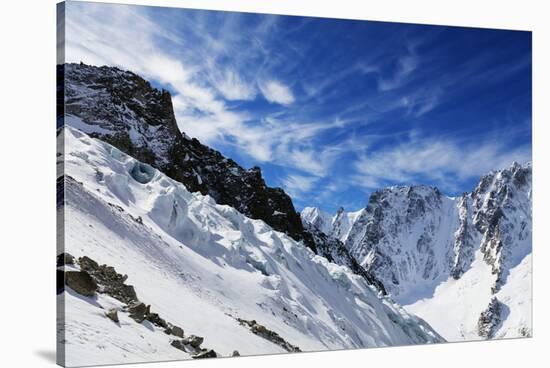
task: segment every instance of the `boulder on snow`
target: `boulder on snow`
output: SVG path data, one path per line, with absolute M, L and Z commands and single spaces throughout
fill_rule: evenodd
M 114 322 L 119 324 L 119 320 L 117 310 L 116 308 L 109 308 L 105 313 L 106 316 Z
M 140 302 L 133 302 L 128 305 L 128 310 L 130 314 L 130 317 L 139 323 L 143 322 L 146 319 L 148 308 L 144 303 Z
M 180 327 L 176 326 L 172 326 L 170 330 L 171 330 L 171 334 L 175 336 L 183 338 L 184 336 L 184 330 Z
M 214 350 L 210 349 L 201 352 L 197 354 L 192 356 L 193 359 L 212 358 L 216 358 L 217 356 L 217 354 Z
M 189 345 L 196 349 L 200 348 L 200 345 L 203 343 L 204 339 L 203 337 L 194 335 L 190 335 L 190 336 L 183 338 L 182 343 L 186 345 Z
M 162 328 L 166 329 L 169 327 L 168 326 L 167 322 L 163 319 L 156 313 L 149 313 L 146 317 L 146 319 L 155 325 Z
M 65 284 L 79 294 L 85 296 L 90 297 L 94 295 L 98 287 L 97 284 L 87 271 L 66 271 L 65 274 Z
M 184 344 L 180 341 L 182 340 L 172 340 L 170 343 L 171 346 L 180 350 L 185 351 L 184 346 Z

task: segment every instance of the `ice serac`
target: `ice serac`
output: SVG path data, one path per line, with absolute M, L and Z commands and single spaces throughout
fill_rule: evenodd
M 59 120 L 88 134 L 110 143 L 122 151 L 162 171 L 172 178 L 182 183 L 191 191 L 210 195 L 217 203 L 230 205 L 251 218 L 263 220 L 272 227 L 289 235 L 298 240 L 305 239 L 302 224 L 290 198 L 282 189 L 268 187 L 262 177 L 260 168 L 245 169 L 229 158 L 180 132 L 174 114 L 170 92 L 153 88 L 150 83 L 134 73 L 113 67 L 99 67 L 82 64 L 67 64 L 58 66 L 59 81 L 64 82 L 64 105 L 59 110 L 63 115 Z
M 351 270 L 317 255 L 289 236 L 272 228 L 263 221 L 249 218 L 230 206 L 217 204 L 211 197 L 190 191 L 182 184 L 147 166 L 109 144 L 67 126 L 60 133 L 65 142 L 65 152 L 58 157 L 58 164 L 65 167 L 63 199 L 57 210 L 65 213 L 65 251 L 78 259 L 86 256 L 115 268 L 134 289 L 138 297 L 152 306 L 151 310 L 185 331 L 185 336 L 191 339 L 191 334 L 204 337 L 204 344 L 221 356 L 231 356 L 235 350 L 244 355 L 287 352 L 286 345 L 306 351 L 401 345 L 439 342 L 443 340 L 427 323 L 404 310 Z M 83 297 L 67 289 L 63 292 L 66 313 L 60 331 L 70 365 L 87 365 L 100 362 L 118 363 L 191 358 L 178 348 L 178 341 L 147 321 L 137 323 L 128 316 L 123 305 L 101 293 L 94 297 Z M 104 312 L 117 308 L 120 325 L 113 323 Z

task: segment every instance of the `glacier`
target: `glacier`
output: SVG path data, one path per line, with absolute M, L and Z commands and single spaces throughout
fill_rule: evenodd
M 209 195 L 189 192 L 185 186 L 113 147 L 74 128 L 64 127 L 57 133 L 64 150 L 58 157 L 58 165 L 63 174 L 63 195 L 58 204 L 64 230 L 63 249 L 77 258 L 87 256 L 124 274 L 140 299 L 151 305 L 152 310 L 190 333 L 204 337 L 204 345 L 215 350 L 218 356 L 231 356 L 235 350 L 244 355 L 282 353 L 287 351 L 244 327 L 238 319 L 257 321 L 303 351 L 311 351 L 405 345 L 443 342 L 443 338 L 425 322 L 395 303 L 346 267 L 330 262 L 286 234 L 276 231 L 263 221 L 248 218 L 230 206 L 217 204 Z M 64 318 L 58 322 L 58 337 L 68 366 L 110 363 L 126 363 L 191 358 L 189 354 L 170 346 L 173 337 L 146 321 L 137 323 L 129 318 L 120 302 L 101 292 L 92 297 L 85 297 L 66 287 L 57 297 L 65 312 Z M 116 324 L 105 316 L 105 309 L 119 308 L 120 324 Z

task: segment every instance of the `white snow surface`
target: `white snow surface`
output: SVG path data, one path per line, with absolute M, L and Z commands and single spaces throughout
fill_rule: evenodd
M 252 333 L 236 321 L 236 317 L 257 321 L 303 351 L 390 346 L 444 341 L 429 325 L 381 295 L 347 268 L 329 262 L 286 235 L 272 229 L 262 221 L 249 219 L 231 207 L 218 205 L 208 196 L 188 192 L 184 186 L 156 170 L 150 175 L 134 179 L 131 173 L 138 162 L 115 148 L 67 126 L 64 130 L 65 154 L 57 163 L 66 165 L 65 204 L 61 210 L 65 211 L 65 251 L 76 257 L 87 256 L 102 264 L 113 266 L 119 274 L 128 274 L 127 284 L 134 286 L 140 300 L 151 305 L 151 310 L 170 322 L 183 328 L 186 335 L 195 334 L 204 337 L 203 347 L 212 348 L 221 356 L 229 356 L 235 350 L 246 355 L 286 352 L 280 347 Z M 104 295 L 86 299 L 69 290 L 65 294 L 65 322 L 59 333 L 65 332 L 66 366 L 153 361 L 190 358 L 187 354 L 169 346 L 170 337 L 147 323 L 138 324 L 122 313 L 120 327 L 105 317 L 103 309 L 118 302 Z
M 531 255 L 526 256 L 521 263 L 512 269 L 505 285 L 495 295 L 491 294 L 491 288 L 497 276 L 491 274 L 490 266 L 483 261 L 483 255 L 478 250 L 471 268 L 458 280 L 450 279 L 440 284 L 431 298 L 423 299 L 404 307 L 409 311 L 421 317 L 430 323 L 433 328 L 449 341 L 477 340 L 482 339 L 477 333 L 477 324 L 480 315 L 487 307 L 493 295 L 504 305 L 504 319 L 495 333 L 494 338 L 514 338 L 531 335 L 532 322 L 531 277 Z

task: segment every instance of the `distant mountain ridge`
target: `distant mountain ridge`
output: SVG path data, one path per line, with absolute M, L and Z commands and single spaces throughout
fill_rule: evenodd
M 531 255 L 532 201 L 532 170 L 530 162 L 523 165 L 514 162 L 510 167 L 492 172 L 482 177 L 475 189 L 456 198 L 445 197 L 437 188 L 428 186 L 395 186 L 373 192 L 365 208 L 350 215 L 341 210 L 332 217 L 315 208 L 308 208 L 302 211 L 302 220 L 324 229 L 327 233 L 343 242 L 353 257 L 372 275 L 383 284 L 388 293 L 400 303 L 406 305 L 428 298 L 432 298 L 440 285 L 459 281 L 471 270 L 478 266 L 477 258 L 488 267 L 483 277 L 490 281 L 484 299 L 489 311 L 500 310 L 494 300 L 491 305 L 491 296 L 497 296 L 512 271 Z M 417 313 L 431 323 L 429 317 L 421 314 L 422 310 L 416 309 Z M 530 294 L 520 297 L 528 301 Z M 338 232 L 343 224 L 346 231 Z M 522 286 L 531 281 L 524 279 Z

